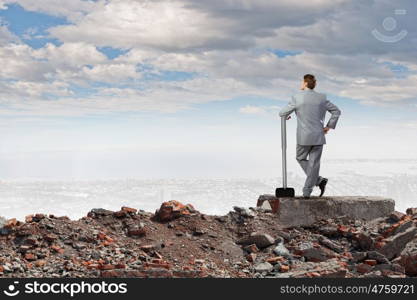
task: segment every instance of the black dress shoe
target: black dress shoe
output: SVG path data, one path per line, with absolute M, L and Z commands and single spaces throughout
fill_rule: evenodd
M 325 191 L 328 180 L 327 178 L 323 178 L 319 185 L 319 187 L 321 191 L 320 196 L 318 197 L 322 197 Z

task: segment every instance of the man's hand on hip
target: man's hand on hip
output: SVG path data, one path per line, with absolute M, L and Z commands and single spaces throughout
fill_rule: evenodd
M 327 134 L 329 132 L 330 128 L 329 127 L 325 127 L 324 129 L 323 127 L 324 134 Z

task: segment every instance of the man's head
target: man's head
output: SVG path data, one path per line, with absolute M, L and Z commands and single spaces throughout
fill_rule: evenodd
M 301 89 L 304 90 L 305 88 L 314 89 L 316 85 L 316 80 L 314 76 L 315 75 L 307 74 L 305 75 L 304 76 L 304 80 L 302 82 Z

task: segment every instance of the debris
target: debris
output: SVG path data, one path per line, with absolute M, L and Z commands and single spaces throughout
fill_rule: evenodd
M 0 219 L 0 272 L 3 277 L 162 277 L 279 277 L 396 277 L 417 276 L 417 227 L 413 216 L 417 214 L 417 209 L 409 208 L 406 214 L 396 212 L 373 221 L 349 220 L 345 215 L 339 218 L 321 220 L 308 227 L 296 226 L 284 228 L 270 211 L 259 209 L 234 208 L 234 212 L 221 216 L 201 215 L 190 205 L 184 205 L 177 201 L 170 201 L 162 204 L 159 210 L 153 214 L 125 206 L 116 211 L 99 208 L 92 209 L 86 216 L 78 220 L 42 214 L 30 214 L 24 221 Z
M 162 222 L 170 221 L 177 218 L 188 215 L 195 212 L 195 211 L 194 207 L 190 204 L 185 205 L 176 200 L 172 200 L 167 202 L 162 203 L 162 204 L 159 210 L 157 210 L 155 214 L 158 219 Z
M 254 266 L 254 270 L 257 272 L 261 273 L 266 272 L 270 272 L 273 268 L 273 266 L 271 264 L 267 262 L 262 262 L 264 263 L 260 263 Z
M 275 239 L 270 236 L 269 234 L 257 232 L 253 232 L 247 237 L 238 240 L 237 244 L 243 245 L 247 245 L 254 244 L 260 249 L 265 248 L 274 244 L 275 243 Z

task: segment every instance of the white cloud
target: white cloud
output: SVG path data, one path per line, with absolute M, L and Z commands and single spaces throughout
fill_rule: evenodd
M 60 46 L 56 46 L 50 43 L 46 44 L 43 48 L 32 52 L 36 58 L 47 60 L 50 63 L 57 67 L 63 67 L 67 66 L 73 68 L 79 68 L 87 64 L 91 65 L 103 63 L 107 61 L 107 57 L 99 51 L 97 49 L 94 45 L 81 42 L 76 42 L 72 43 L 65 43 Z
M 70 20 L 75 21 L 80 18 L 86 13 L 91 11 L 96 7 L 101 5 L 103 1 L 81 0 L 62 1 L 50 0 L 0 0 L 0 9 L 7 9 L 7 4 L 18 4 L 26 10 L 40 12 L 55 16 L 68 18 Z
M 220 39 L 224 34 L 220 28 L 213 28 L 210 20 L 205 13 L 188 9 L 179 1 L 143 1 L 125 0 L 123 1 L 110 1 L 105 4 L 101 5 L 74 24 L 58 26 L 50 29 L 51 35 L 65 42 L 73 42 L 82 41 L 100 46 L 110 46 L 118 48 L 147 47 L 169 49 L 182 49 L 202 46 L 209 39 Z
M 276 113 L 276 112 L 279 108 L 275 106 L 271 107 L 267 107 L 251 105 L 247 105 L 245 106 L 240 108 L 239 111 L 240 113 L 244 114 L 255 115 L 259 115 L 264 116 L 268 114 Z
M 240 113 L 247 114 L 251 114 L 262 115 L 266 114 L 266 112 L 264 108 L 258 106 L 254 106 L 249 105 L 242 107 L 239 110 Z
M 0 46 L 6 45 L 11 42 L 19 42 L 20 39 L 15 35 L 9 31 L 8 27 L 10 24 L 2 17 L 0 17 Z M 1 1 L 0 4 L 0 10 L 4 10 L 8 8 L 7 7 L 3 5 Z
M 1 66 L 0 71 L 0 78 L 5 79 L 40 81 L 45 80 L 45 74 L 53 70 L 51 68 L 45 61 L 37 60 L 32 49 L 28 46 L 23 44 L 11 44 L 1 47 L 0 48 L 0 62 Z
M 257 96 L 286 101 L 297 89 L 300 78 L 304 73 L 315 73 L 318 78 L 318 89 L 327 93 L 355 99 L 368 104 L 392 104 L 415 98 L 417 90 L 413 73 L 398 77 L 384 62 L 393 62 L 405 65 L 412 73 L 416 70 L 415 55 L 408 54 L 415 30 L 410 28 L 409 41 L 389 47 L 371 38 L 366 30 L 381 20 L 388 9 L 387 2 L 380 0 L 371 2 L 318 0 L 305 3 L 289 1 L 250 1 L 240 0 L 203 2 L 194 0 L 156 1 L 115 0 L 109 1 L 72 1 L 58 4 L 49 0 L 24 0 L 18 2 L 26 9 L 70 18 L 71 24 L 50 28 L 51 35 L 60 39 L 63 44 L 58 46 L 49 43 L 36 51 L 15 38 L 4 25 L 0 31 L 0 77 L 3 81 L 0 102 L 7 103 L 15 113 L 16 106 L 22 113 L 41 112 L 34 106 L 38 105 L 48 114 L 62 114 L 101 113 L 115 111 L 141 111 L 156 110 L 168 112 L 192 108 L 193 104 L 230 99 L 241 96 Z M 194 74 L 181 81 L 143 80 L 148 74 L 161 75 L 165 71 L 188 72 Z M 125 49 L 130 51 L 112 60 L 96 49 L 99 45 Z M 271 48 L 302 51 L 299 55 L 279 57 L 270 51 Z M 80 86 L 88 91 L 85 96 L 72 89 L 72 85 Z M 42 103 L 44 95 L 55 96 L 57 101 Z M 261 107 L 248 107 L 246 111 L 266 109 Z M 105 84 L 106 88 L 97 88 L 96 82 Z M 415 2 L 404 1 L 410 8 Z M 3 6 L 15 1 L 1 1 Z M 376 8 L 375 16 L 370 12 Z

